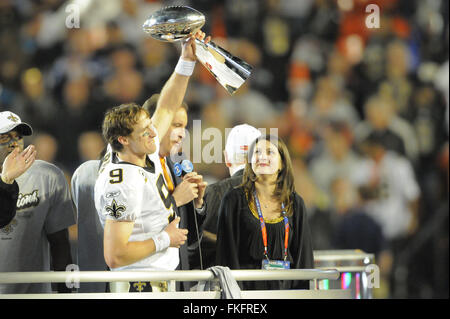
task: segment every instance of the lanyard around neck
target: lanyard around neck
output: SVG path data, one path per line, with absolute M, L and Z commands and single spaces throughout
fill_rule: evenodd
M 263 239 L 264 249 L 264 254 L 267 259 L 269 259 L 268 256 L 267 230 L 263 216 L 259 201 L 255 190 L 254 192 L 254 198 L 259 217 L 260 221 L 261 230 Z M 286 262 L 287 258 L 287 253 L 289 234 L 289 226 L 288 219 L 286 215 L 284 203 L 281 204 L 282 211 L 285 227 L 285 231 L 284 252 L 284 259 Z

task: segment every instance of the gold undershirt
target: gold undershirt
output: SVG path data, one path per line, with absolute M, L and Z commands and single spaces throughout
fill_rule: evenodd
M 245 190 L 245 193 L 250 210 L 256 219 L 257 218 L 259 221 L 259 215 L 257 210 L 256 205 L 253 199 L 253 196 L 249 196 L 249 194 L 247 190 Z M 270 224 L 275 224 L 280 222 L 283 221 L 283 217 L 280 213 L 280 217 L 279 217 L 272 219 L 269 220 L 269 219 L 264 218 L 264 222 Z

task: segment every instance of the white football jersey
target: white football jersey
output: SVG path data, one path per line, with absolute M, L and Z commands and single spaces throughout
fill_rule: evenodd
M 134 221 L 134 228 L 128 241 L 144 241 L 164 230 L 169 223 L 175 218 L 174 204 L 173 199 L 169 194 L 160 165 L 156 165 L 147 157 L 148 167 L 144 168 L 127 162 L 121 162 L 115 153 L 108 151 L 103 160 L 95 186 L 95 205 L 103 228 L 107 219 L 119 221 Z M 135 263 L 122 267 L 111 270 L 175 270 L 179 263 L 179 249 L 170 247 L 162 251 L 151 255 Z M 159 140 L 155 136 L 155 142 L 159 149 Z

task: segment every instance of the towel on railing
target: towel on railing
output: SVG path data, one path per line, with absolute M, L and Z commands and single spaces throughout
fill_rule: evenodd
M 232 275 L 229 267 L 219 266 L 214 266 L 206 269 L 213 272 L 214 276 L 218 279 L 221 289 L 221 299 L 241 299 L 240 288 L 236 281 Z M 199 281 L 196 291 L 209 291 L 214 290 L 215 285 L 215 281 Z

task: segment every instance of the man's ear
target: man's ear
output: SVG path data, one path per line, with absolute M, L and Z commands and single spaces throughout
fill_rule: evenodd
M 117 139 L 119 143 L 121 143 L 123 145 L 128 145 L 128 141 L 127 137 L 121 136 L 120 135 Z
M 233 166 L 232 165 L 228 159 L 228 156 L 226 150 L 223 151 L 223 152 L 226 166 L 229 167 Z

